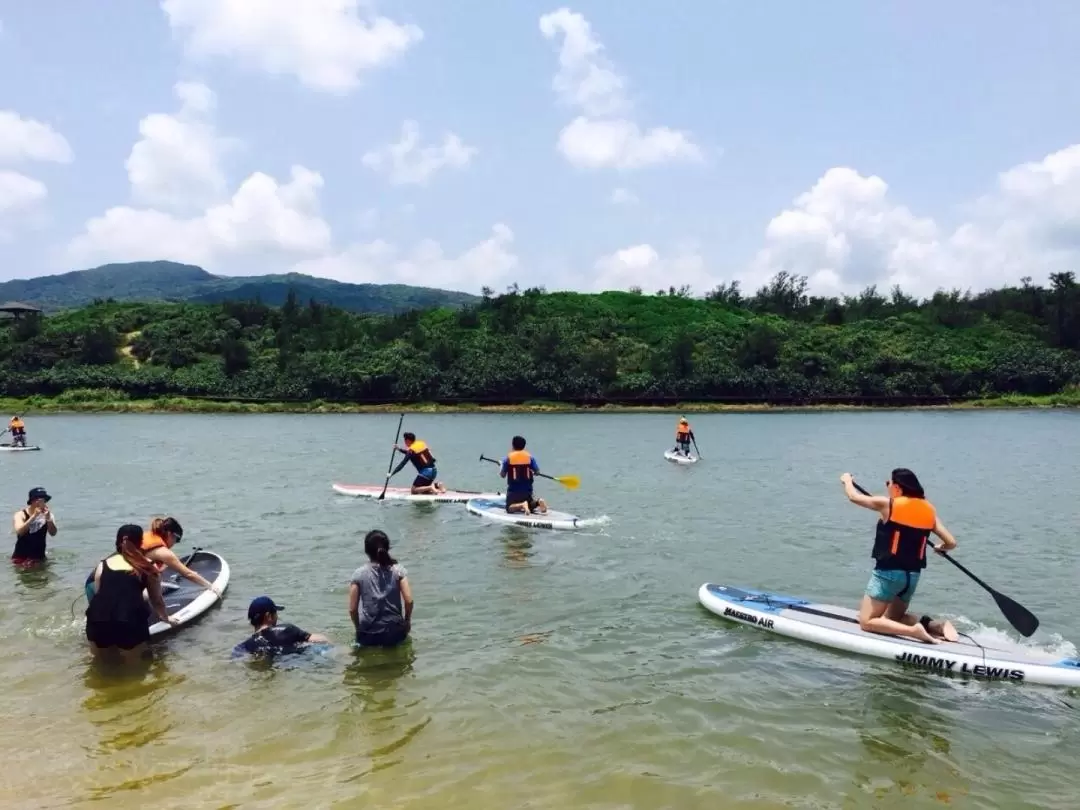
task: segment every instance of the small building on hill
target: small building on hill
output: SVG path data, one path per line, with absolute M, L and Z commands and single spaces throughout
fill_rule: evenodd
M 0 306 L 0 320 L 17 320 L 24 316 L 35 313 L 40 315 L 42 310 L 26 303 L 12 301 L 4 303 Z

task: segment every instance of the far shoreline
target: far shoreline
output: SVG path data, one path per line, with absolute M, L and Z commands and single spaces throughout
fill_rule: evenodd
M 138 413 L 219 414 L 377 414 L 400 413 L 453 414 L 612 414 L 645 413 L 670 414 L 833 412 L 999 410 L 1034 409 L 1080 409 L 1080 389 L 1047 396 L 1006 395 L 998 397 L 930 404 L 847 404 L 843 403 L 777 404 L 746 402 L 717 403 L 688 401 L 669 405 L 643 405 L 612 403 L 597 405 L 578 405 L 571 403 L 532 401 L 515 404 L 491 405 L 472 403 L 452 404 L 424 403 L 362 404 L 316 401 L 303 402 L 223 400 L 176 397 L 133 399 L 114 397 L 95 397 L 93 392 L 79 391 L 52 397 L 0 398 L 0 412 L 25 415 L 107 413 L 126 414 Z

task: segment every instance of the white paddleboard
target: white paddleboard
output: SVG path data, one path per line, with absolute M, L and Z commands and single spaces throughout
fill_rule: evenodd
M 38 451 L 42 448 L 36 445 L 18 446 L 10 444 L 0 444 L 0 451 L 7 452 L 15 452 Z
M 551 510 L 544 513 L 536 512 L 529 514 L 518 512 L 506 512 L 505 496 L 500 496 L 497 500 L 478 497 L 469 500 L 466 504 L 466 510 L 475 515 L 494 521 L 534 528 L 561 530 L 578 530 L 605 520 L 606 518 L 585 519 L 569 513 Z
M 928 644 L 914 640 L 865 632 L 858 625 L 857 610 L 817 603 L 788 596 L 749 589 L 706 583 L 699 587 L 698 600 L 705 608 L 726 619 L 789 637 L 832 648 L 892 661 L 904 667 L 976 678 L 1064 686 L 1080 686 L 1080 659 L 1064 659 L 1059 655 L 1005 641 L 982 645 L 962 635 L 959 641 Z
M 180 624 L 175 627 L 159 620 L 152 611 L 150 620 L 151 638 L 180 629 L 194 622 L 219 602 L 219 597 L 213 592 L 189 580 L 167 568 L 162 578 L 162 593 L 170 617 L 178 619 Z M 187 566 L 210 582 L 219 586 L 224 597 L 230 578 L 230 568 L 225 559 L 216 553 L 199 549 L 184 561 Z
M 450 490 L 440 494 L 413 494 L 410 487 L 387 487 L 385 499 L 392 500 L 421 501 L 451 503 L 463 503 L 477 497 L 497 500 L 503 498 L 503 494 L 496 492 L 490 492 Z M 333 483 L 332 487 L 336 492 L 353 497 L 361 497 L 378 499 L 383 490 L 383 485 L 358 485 Z
M 698 457 L 692 454 L 688 456 L 674 450 L 670 449 L 664 452 L 664 458 L 672 462 L 679 464 L 693 464 L 698 462 Z

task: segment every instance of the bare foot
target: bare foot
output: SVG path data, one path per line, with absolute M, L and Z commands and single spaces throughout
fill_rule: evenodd
M 937 644 L 941 643 L 939 639 L 934 638 L 920 623 L 913 626 L 913 637 L 922 642 L 932 644 Z
M 952 642 L 958 641 L 959 636 L 957 631 L 950 621 L 945 620 L 940 622 L 930 622 L 931 626 L 946 640 Z

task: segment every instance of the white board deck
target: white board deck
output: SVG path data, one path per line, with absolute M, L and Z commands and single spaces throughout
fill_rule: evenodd
M 36 445 L 18 446 L 10 444 L 0 444 L 0 451 L 7 452 L 19 452 L 38 451 L 42 448 Z
M 387 487 L 385 499 L 425 502 L 458 503 L 464 503 L 473 498 L 485 498 L 495 500 L 503 498 L 503 494 L 496 492 L 490 492 L 451 490 L 438 494 L 413 494 L 410 487 Z M 378 499 L 383 490 L 383 484 L 374 485 L 362 484 L 358 485 L 337 483 L 333 483 L 332 488 L 340 494 L 349 496 Z
M 865 632 L 859 627 L 856 610 L 745 588 L 705 583 L 698 590 L 699 603 L 713 613 L 725 619 L 789 637 L 832 648 L 892 661 L 901 666 L 986 680 L 1000 680 L 1062 686 L 1080 686 L 1080 659 L 1064 659 L 1058 655 L 1007 641 L 990 644 L 981 644 L 962 635 L 959 641 L 928 644 L 914 640 Z
M 694 464 L 698 462 L 698 457 L 692 453 L 688 456 L 674 450 L 669 449 L 664 452 L 664 458 L 674 463 L 681 464 Z
M 535 512 L 528 515 L 521 512 L 506 512 L 505 497 L 501 496 L 497 500 L 481 498 L 470 499 L 466 504 L 466 508 L 470 513 L 493 521 L 533 528 L 571 531 L 581 529 L 603 521 L 607 518 L 584 518 L 568 513 L 549 509 L 546 513 Z

